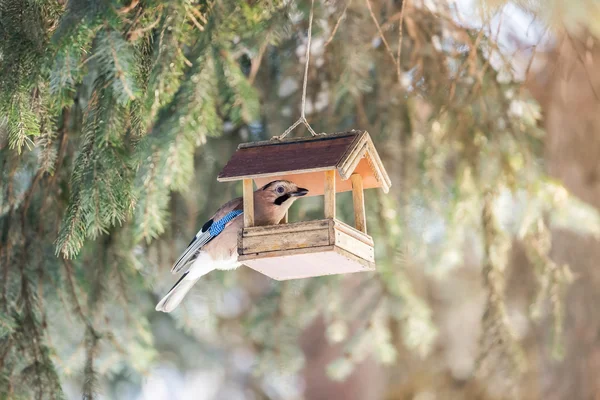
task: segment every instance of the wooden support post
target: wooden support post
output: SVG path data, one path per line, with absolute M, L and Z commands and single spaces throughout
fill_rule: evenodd
M 365 208 L 364 201 L 364 196 L 362 176 L 358 174 L 351 174 L 352 188 L 352 194 L 354 210 L 355 225 L 356 229 L 366 234 L 367 233 L 366 218 Z
M 324 195 L 324 215 L 326 219 L 335 219 L 336 215 L 336 193 L 335 178 L 336 170 L 330 170 L 325 172 Z
M 251 179 L 243 179 L 243 195 L 244 227 L 250 227 L 254 226 L 254 201 L 253 195 L 254 191 L 253 180 Z

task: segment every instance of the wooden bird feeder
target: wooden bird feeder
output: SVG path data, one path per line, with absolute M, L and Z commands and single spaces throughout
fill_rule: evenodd
M 381 188 L 388 193 L 391 183 L 367 131 L 351 131 L 341 133 L 305 138 L 266 141 L 241 144 L 217 178 L 221 182 L 243 180 L 244 226 L 238 240 L 238 250 L 240 262 L 276 280 L 284 280 L 374 270 L 375 265 L 373 240 L 367 233 L 363 189 Z M 309 190 L 308 196 L 324 195 L 324 220 L 287 223 L 287 215 L 279 226 L 254 226 L 253 181 L 260 187 L 272 181 L 282 179 L 289 180 Z M 354 228 L 336 219 L 336 192 L 352 191 L 353 196 L 355 224 Z

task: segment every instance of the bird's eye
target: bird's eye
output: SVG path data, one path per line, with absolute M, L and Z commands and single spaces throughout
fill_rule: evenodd
M 284 193 L 284 189 L 285 191 L 284 187 L 280 186 L 276 189 L 277 191 L 277 192 L 281 194 Z

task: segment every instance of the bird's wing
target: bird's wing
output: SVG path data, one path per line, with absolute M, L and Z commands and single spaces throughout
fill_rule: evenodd
M 243 210 L 243 201 L 241 197 L 238 197 L 226 203 L 220 207 L 212 217 L 210 221 L 214 221 L 219 220 L 228 213 L 232 211 Z
M 216 212 L 210 220 L 206 222 L 200 230 L 191 241 L 187 248 L 174 264 L 171 270 L 172 273 L 178 273 L 191 261 L 201 248 L 221 233 L 231 222 L 235 218 L 242 214 L 243 204 L 241 198 L 236 198 L 225 204 Z

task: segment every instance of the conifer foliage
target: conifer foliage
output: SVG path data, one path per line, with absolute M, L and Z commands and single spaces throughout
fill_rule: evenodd
M 298 342 L 305 327 L 322 315 L 328 343 L 340 346 L 342 355 L 327 365 L 327 377 L 343 381 L 364 358 L 374 356 L 381 364 L 394 365 L 401 350 L 427 357 L 439 339 L 425 288 L 410 284 L 410 268 L 443 275 L 469 257 L 481 265 L 486 310 L 481 324 L 485 330 L 479 362 L 493 376 L 498 365 L 510 366 L 502 371 L 522 371 L 525 356 L 508 326 L 504 276 L 512 241 L 522 241 L 540 284 L 535 311 L 539 318 L 547 301 L 552 304 L 553 347 L 560 348 L 564 296 L 570 282 L 569 267 L 552 262 L 549 252 L 551 227 L 600 233 L 600 217 L 546 178 L 540 164 L 543 134 L 538 106 L 511 76 L 511 64 L 485 29 L 476 30 L 459 23 L 449 2 L 368 1 L 315 2 L 315 17 L 306 114 L 316 131 L 333 132 L 358 128 L 370 131 L 393 180 L 392 194 L 368 193 L 369 232 L 377 243 L 377 273 L 351 277 L 330 277 L 281 283 L 268 282 L 242 269 L 230 274 L 213 273 L 199 281 L 189 302 L 209 310 L 200 317 L 184 307 L 167 317 L 154 313 L 154 304 L 172 282 L 166 271 L 190 237 L 217 207 L 238 194 L 233 186 L 215 185 L 215 175 L 239 142 L 277 136 L 297 117 L 310 1 L 257 0 L 0 0 L 0 399 L 62 399 L 65 382 L 76 382 L 85 399 L 94 399 L 107 381 L 139 380 L 163 351 L 177 354 L 180 365 L 210 364 L 216 356 L 238 347 L 257 356 L 252 375 L 244 375 L 246 385 L 258 391 L 267 384 L 247 384 L 258 376 L 299 371 L 305 359 Z M 322 205 L 309 199 L 291 210 L 291 220 L 321 218 Z M 351 201 L 340 196 L 340 219 L 352 221 Z M 214 300 L 233 293 L 235 308 L 226 310 Z M 514 212 L 502 213 L 500 203 L 509 201 Z
M 238 125 L 257 119 L 258 99 L 231 51 L 232 26 L 221 22 L 241 6 L 236 1 L 214 2 L 179 0 L 170 2 L 152 1 L 71 0 L 66 1 L 0 1 L 0 158 L 2 187 L 0 221 L 1 231 L 0 264 L 2 268 L 2 309 L 0 313 L 0 396 L 46 399 L 63 397 L 50 346 L 46 321 L 71 311 L 85 328 L 84 398 L 94 398 L 98 348 L 107 335 L 99 323 L 106 292 L 117 274 L 122 284 L 131 285 L 136 279 L 143 285 L 127 258 L 139 241 L 153 239 L 163 232 L 171 190 L 184 190 L 194 175 L 194 151 L 211 136 L 219 136 L 224 119 Z M 276 2 L 244 6 L 239 18 L 257 26 L 267 25 L 282 6 Z M 120 230 L 129 238 L 121 242 L 114 239 Z M 80 254 L 85 243 L 91 243 L 88 251 Z M 243 40 L 256 40 L 251 34 Z M 55 309 L 57 299 L 64 303 Z

